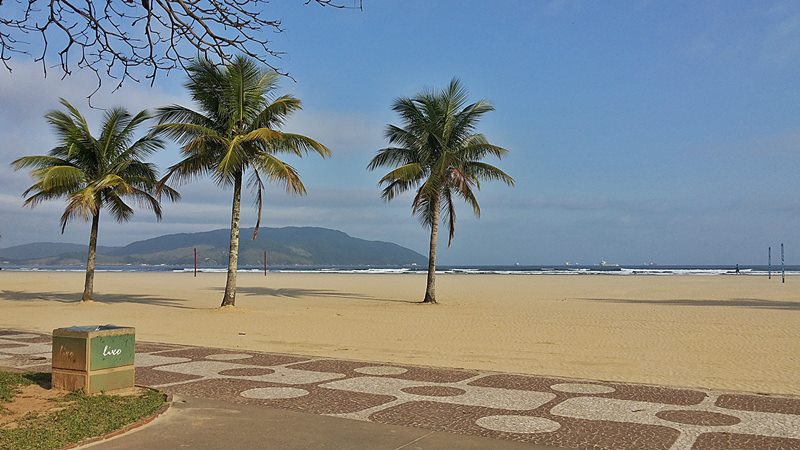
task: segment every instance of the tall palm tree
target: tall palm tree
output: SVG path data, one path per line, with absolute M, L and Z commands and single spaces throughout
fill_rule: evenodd
M 187 68 L 189 78 L 185 85 L 199 109 L 195 110 L 179 105 L 172 105 L 158 110 L 159 123 L 155 129 L 181 144 L 184 158 L 169 169 L 162 182 L 172 178 L 179 182 L 186 182 L 203 175 L 210 175 L 219 186 L 233 188 L 229 257 L 226 286 L 221 306 L 235 305 L 235 301 L 239 238 L 241 193 L 244 175 L 249 172 L 248 186 L 255 192 L 258 215 L 253 240 L 260 227 L 264 181 L 273 181 L 282 184 L 292 194 L 303 195 L 306 191 L 296 170 L 276 156 L 283 153 L 301 156 L 313 151 L 324 157 L 331 155 L 329 149 L 307 136 L 279 131 L 285 119 L 293 112 L 302 108 L 300 100 L 290 95 L 274 96 L 279 76 L 273 71 L 262 71 L 255 62 L 245 57 L 237 57 L 225 66 L 218 66 L 205 59 L 199 59 Z
M 454 238 L 456 216 L 454 198 L 459 196 L 471 206 L 476 216 L 480 217 L 480 207 L 475 195 L 483 180 L 499 180 L 513 187 L 515 180 L 498 168 L 482 161 L 489 154 L 501 159 L 508 150 L 492 144 L 481 134 L 474 131 L 482 115 L 495 109 L 484 99 L 467 105 L 467 91 L 457 79 L 453 79 L 446 88 L 439 92 L 429 91 L 423 92 L 412 98 L 398 98 L 391 108 L 402 117 L 403 127 L 388 125 L 385 133 L 390 146 L 380 150 L 367 166 L 371 171 L 379 167 L 395 167 L 380 179 L 379 185 L 383 186 L 382 198 L 388 202 L 404 191 L 416 189 L 411 211 L 420 217 L 423 225 L 431 229 L 426 292 L 423 303 L 436 303 L 435 286 L 436 253 L 440 213 L 444 214 L 449 230 L 448 247 Z
M 156 167 L 143 159 L 162 147 L 164 143 L 151 132 L 135 140 L 135 133 L 138 127 L 151 117 L 144 110 L 133 116 L 122 107 L 106 110 L 99 138 L 93 136 L 86 120 L 80 112 L 65 99 L 59 99 L 66 112 L 55 110 L 46 114 L 45 118 L 55 131 L 59 142 L 46 156 L 26 156 L 13 161 L 12 166 L 17 170 L 30 167 L 35 183 L 23 193 L 25 206 L 34 207 L 43 201 L 62 197 L 67 199 L 67 205 L 60 221 L 62 234 L 69 220 L 74 218 L 91 219 L 91 225 L 84 291 L 82 301 L 92 301 L 96 251 L 100 211 L 104 208 L 119 222 L 129 221 L 135 211 L 124 201 L 131 198 L 142 207 L 153 211 L 157 219 L 161 219 L 161 204 L 155 193 L 158 182 Z M 178 197 L 177 193 L 166 185 L 162 190 L 171 200 Z

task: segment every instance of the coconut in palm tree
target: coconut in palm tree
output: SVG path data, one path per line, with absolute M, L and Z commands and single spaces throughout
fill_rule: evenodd
M 256 197 L 258 216 L 253 239 L 259 230 L 265 183 L 271 181 L 282 184 L 289 193 L 303 195 L 306 191 L 297 171 L 278 157 L 282 154 L 302 156 L 312 151 L 326 158 L 331 152 L 320 143 L 306 136 L 279 131 L 285 120 L 294 111 L 301 109 L 301 101 L 290 95 L 275 96 L 275 91 L 279 77 L 275 72 L 262 70 L 254 61 L 245 57 L 236 57 L 226 66 L 218 66 L 205 59 L 199 59 L 187 68 L 189 78 L 185 85 L 198 109 L 177 105 L 160 108 L 157 113 L 159 120 L 156 130 L 182 145 L 183 160 L 170 167 L 162 181 L 173 180 L 182 183 L 199 176 L 208 175 L 221 187 L 233 189 L 230 235 L 230 247 L 226 285 L 221 306 L 235 305 L 242 186 L 245 178 Z
M 481 181 L 501 181 L 513 187 L 515 181 L 502 170 L 483 161 L 488 155 L 501 158 L 508 153 L 506 149 L 489 143 L 485 136 L 475 131 L 481 117 L 495 108 L 484 99 L 467 105 L 467 90 L 455 78 L 441 92 L 427 91 L 410 98 L 398 98 L 391 107 L 401 118 L 403 126 L 388 125 L 386 131 L 389 147 L 380 150 L 367 167 L 372 170 L 382 167 L 394 168 L 380 179 L 379 185 L 383 187 L 382 198 L 388 202 L 401 193 L 416 189 L 416 194 L 412 203 L 412 212 L 420 218 L 423 225 L 430 228 L 429 258 L 426 290 L 423 303 L 436 303 L 435 287 L 436 253 L 440 215 L 443 214 L 449 230 L 448 247 L 454 237 L 456 217 L 455 199 L 460 198 L 471 206 L 475 215 L 480 217 L 480 207 L 474 193 L 480 189 Z
M 158 182 L 156 167 L 144 159 L 163 147 L 163 141 L 151 133 L 136 139 L 135 134 L 138 127 L 150 118 L 146 110 L 133 115 L 121 107 L 106 110 L 99 138 L 94 137 L 84 116 L 64 98 L 60 102 L 67 112 L 56 110 L 46 113 L 46 119 L 57 134 L 58 144 L 48 155 L 21 157 L 11 164 L 16 170 L 30 167 L 35 183 L 24 192 L 24 205 L 34 207 L 47 199 L 65 198 L 68 202 L 60 221 L 62 234 L 70 219 L 81 218 L 91 223 L 84 292 L 81 301 L 91 301 L 93 296 L 93 285 L 100 213 L 104 209 L 119 222 L 129 221 L 135 211 L 125 202 L 133 200 L 143 207 L 152 211 L 160 221 L 161 215 L 161 204 L 155 193 Z M 172 199 L 177 199 L 178 193 L 167 186 L 163 186 L 161 191 Z

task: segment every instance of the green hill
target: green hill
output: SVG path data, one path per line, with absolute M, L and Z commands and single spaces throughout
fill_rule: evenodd
M 286 227 L 282 228 L 262 228 L 256 240 L 251 240 L 252 229 L 241 229 L 239 265 L 259 265 L 263 263 L 263 252 L 267 250 L 269 265 L 394 265 L 423 264 L 427 261 L 424 256 L 414 251 L 390 242 L 372 241 L 352 237 L 340 231 L 314 227 Z M 220 229 L 206 232 L 173 234 L 135 242 L 123 247 L 98 247 L 98 264 L 146 264 L 189 265 L 193 263 L 193 249 L 197 248 L 199 265 L 227 265 L 229 230 Z M 0 249 L 0 260 L 18 264 L 73 265 L 85 263 L 86 245 L 55 243 L 34 243 Z

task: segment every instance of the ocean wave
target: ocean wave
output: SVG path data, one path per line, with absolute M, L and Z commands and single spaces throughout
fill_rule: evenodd
M 472 276 L 477 275 L 527 276 L 546 275 L 569 276 L 729 276 L 735 275 L 748 276 L 767 276 L 769 272 L 767 266 L 740 266 L 739 272 L 729 266 L 585 266 L 578 267 L 574 266 L 440 266 L 436 273 L 446 275 Z M 390 267 L 354 266 L 273 266 L 267 273 L 355 274 L 376 275 L 417 275 L 427 273 L 426 269 L 420 266 Z M 158 272 L 193 273 L 195 269 L 190 267 L 159 265 L 160 266 L 102 266 L 97 268 L 96 272 Z M 1 270 L 16 272 L 84 272 L 86 268 L 78 266 L 4 266 Z M 227 273 L 227 267 L 197 267 L 197 273 Z M 250 266 L 237 269 L 239 273 L 263 273 L 263 268 Z M 787 266 L 786 276 L 800 275 L 800 266 Z M 772 269 L 772 275 L 778 278 L 781 274 L 780 269 Z

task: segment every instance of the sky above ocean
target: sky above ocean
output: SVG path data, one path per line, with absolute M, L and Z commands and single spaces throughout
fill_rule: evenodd
M 497 107 L 479 125 L 490 141 L 511 151 L 498 165 L 517 179 L 516 189 L 486 183 L 478 196 L 484 213 L 478 221 L 464 204 L 459 208 L 456 236 L 449 250 L 442 240 L 438 257 L 442 264 L 596 263 L 602 260 L 626 264 L 703 264 L 766 263 L 767 247 L 786 243 L 786 263 L 800 262 L 800 171 L 800 3 L 793 1 L 635 1 L 629 2 L 364 0 L 364 11 L 321 8 L 296 0 L 269 3 L 270 15 L 281 19 L 286 32 L 272 36 L 274 47 L 286 55 L 273 63 L 295 77 L 282 82 L 280 91 L 300 97 L 305 106 L 285 127 L 318 139 L 333 150 L 334 158 L 288 159 L 302 174 L 310 195 L 301 198 L 286 196 L 277 185 L 267 190 L 265 226 L 312 225 L 338 229 L 361 238 L 392 241 L 424 253 L 429 235 L 411 214 L 410 194 L 387 204 L 380 200 L 377 181 L 384 172 L 365 170 L 370 157 L 386 144 L 382 134 L 387 123 L 400 123 L 389 108 L 394 98 L 444 86 L 455 75 L 468 87 L 471 99 L 487 98 Z M 22 210 L 21 192 L 32 183 L 26 172 L 13 172 L 8 164 L 22 154 L 44 154 L 56 143 L 42 116 L 63 97 L 80 106 L 96 126 L 102 113 L 89 111 L 85 98 L 96 86 L 91 74 L 78 72 L 62 81 L 54 70 L 44 79 L 41 67 L 25 57 L 15 57 L 12 73 L 0 73 L 0 248 L 34 241 L 87 242 L 89 225 L 73 221 L 62 236 L 58 222 L 64 203 L 52 202 L 32 210 Z M 228 227 L 231 194 L 206 181 L 181 186 L 183 201 L 167 206 L 161 223 L 142 210 L 127 225 L 101 219 L 99 245 L 117 245 L 164 234 Z M 182 89 L 183 74 L 177 71 L 157 79 L 155 85 L 128 83 L 116 93 L 104 88 L 93 100 L 100 108 L 121 105 L 134 110 L 190 101 Z M 162 169 L 178 160 L 176 145 L 153 158 Z M 254 225 L 253 195 L 244 197 L 242 226 Z

